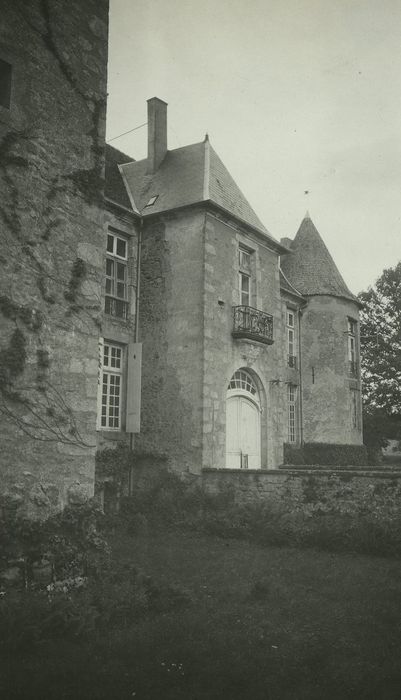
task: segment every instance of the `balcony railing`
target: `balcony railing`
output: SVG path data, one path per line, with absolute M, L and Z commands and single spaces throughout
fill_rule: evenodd
M 350 376 L 355 377 L 359 376 L 358 375 L 358 364 L 356 361 L 350 360 L 349 360 L 349 366 L 348 371 Z
M 295 369 L 297 369 L 297 357 L 294 355 L 288 354 L 287 362 L 289 367 Z
M 269 314 L 248 306 L 238 306 L 233 307 L 234 317 L 234 322 L 232 334 L 234 338 L 243 338 L 252 340 L 267 344 L 273 344 L 273 317 Z

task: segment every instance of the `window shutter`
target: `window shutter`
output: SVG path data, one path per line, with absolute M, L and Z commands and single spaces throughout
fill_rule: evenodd
M 131 286 L 136 286 L 136 258 L 133 256 L 129 256 L 128 259 L 128 281 Z
M 129 343 L 128 348 L 127 377 L 127 392 L 126 415 L 126 432 L 131 433 L 140 433 L 141 397 L 141 374 L 142 352 L 142 343 Z
M 98 370 L 97 403 L 97 412 L 96 429 L 101 431 L 101 421 L 102 399 L 102 374 L 103 364 L 104 342 L 104 338 L 100 337 L 99 339 L 98 360 Z

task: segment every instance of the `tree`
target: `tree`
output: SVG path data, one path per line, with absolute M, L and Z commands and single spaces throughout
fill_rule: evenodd
M 362 304 L 360 340 L 361 344 L 361 361 L 362 387 L 364 406 L 365 442 L 377 442 L 380 438 L 392 438 L 399 439 L 401 435 L 401 261 L 393 268 L 385 269 L 374 285 L 357 296 Z

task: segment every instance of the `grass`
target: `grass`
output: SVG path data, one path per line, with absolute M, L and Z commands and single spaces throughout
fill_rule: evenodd
M 247 542 L 171 532 L 134 535 L 116 534 L 113 543 L 113 557 L 128 567 L 133 563 L 161 583 L 177 585 L 189 592 L 191 602 L 173 611 L 140 615 L 135 624 L 84 641 L 43 643 L 23 655 L 4 657 L 0 662 L 0 696 L 6 700 L 120 700 L 131 698 L 138 700 L 290 700 L 400 699 L 401 671 L 399 667 L 399 651 L 401 644 L 401 561 L 287 548 L 263 548 Z

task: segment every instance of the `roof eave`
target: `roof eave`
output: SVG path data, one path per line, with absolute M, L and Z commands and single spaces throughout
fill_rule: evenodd
M 280 274 L 284 279 L 291 289 L 284 287 L 284 285 L 280 284 L 280 288 L 284 291 L 303 300 L 306 304 L 306 300 L 304 295 L 295 288 L 283 271 L 281 267 L 282 266 L 279 266 L 279 270 Z
M 134 218 L 137 219 L 139 216 L 139 214 L 133 210 L 125 206 L 106 196 L 104 197 L 106 204 L 112 207 L 117 208 L 125 213 L 130 215 Z
M 326 292 L 318 292 L 314 293 L 303 293 L 303 296 L 306 298 L 318 296 L 325 296 L 332 297 L 345 300 L 349 302 L 355 303 L 359 308 L 363 308 L 363 304 L 359 300 L 358 298 L 353 295 L 348 296 L 344 294 L 338 294 Z
M 267 231 L 257 227 L 250 223 L 242 219 L 237 215 L 233 213 L 228 209 L 210 199 L 205 201 L 205 204 L 211 205 L 221 211 L 227 214 L 240 223 L 261 236 L 270 243 L 274 250 L 280 254 L 283 252 L 287 252 L 287 249 L 283 246 L 270 235 Z
M 137 207 L 132 194 L 131 189 L 127 180 L 124 170 L 124 165 L 128 165 L 126 164 L 118 164 L 118 169 L 120 173 L 129 199 L 133 210 L 136 214 L 140 215 L 140 212 Z
M 218 210 L 227 214 L 242 225 L 256 233 L 269 243 L 274 250 L 279 253 L 290 251 L 273 238 L 265 231 L 253 225 L 234 214 L 229 210 L 223 207 L 219 204 L 210 199 L 206 200 L 203 199 L 177 206 L 159 210 L 154 212 L 142 210 L 143 219 L 157 216 L 197 206 L 211 206 Z

